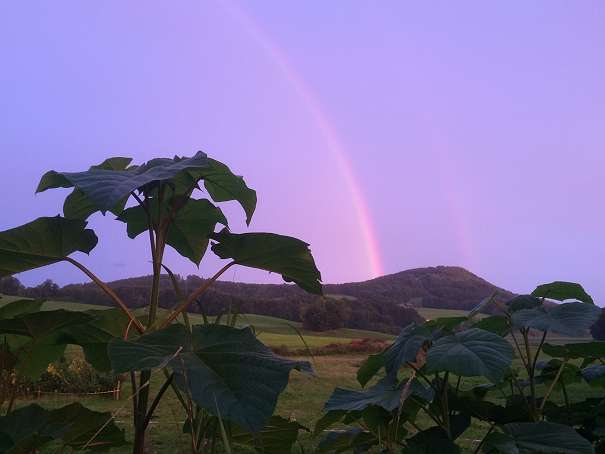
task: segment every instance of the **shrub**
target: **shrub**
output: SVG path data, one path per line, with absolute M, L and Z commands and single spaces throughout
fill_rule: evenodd
M 324 435 L 318 446 L 318 452 L 366 452 L 375 445 L 384 453 L 460 453 L 460 436 L 475 422 L 481 421 L 486 429 L 474 450 L 492 454 L 553 452 L 586 454 L 603 451 L 605 444 L 605 412 L 602 395 L 597 398 L 575 398 L 567 392 L 571 384 L 601 388 L 605 387 L 605 342 L 596 341 L 556 345 L 547 343 L 547 333 L 568 336 L 584 336 L 602 312 L 580 285 L 566 282 L 554 282 L 540 286 L 530 295 L 522 295 L 507 301 L 504 313 L 477 320 L 476 315 L 484 310 L 490 301 L 483 302 L 465 317 L 449 317 L 407 326 L 393 343 L 381 352 L 370 356 L 359 368 L 357 378 L 364 391 L 336 388 L 324 406 L 325 414 L 316 424 L 315 433 Z M 559 304 L 545 304 L 546 298 L 562 301 L 576 300 Z M 345 424 L 347 429 L 328 430 L 333 424 Z M 552 398 L 555 391 L 562 394 L 562 402 Z M 522 365 L 512 363 L 515 351 Z M 534 343 L 531 332 L 541 333 Z

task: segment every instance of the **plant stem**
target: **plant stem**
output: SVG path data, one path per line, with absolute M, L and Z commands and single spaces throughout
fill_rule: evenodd
M 540 408 L 540 412 L 542 412 L 546 402 L 550 396 L 557 382 L 560 377 L 563 370 L 567 362 L 566 358 L 561 364 L 553 381 L 549 387 L 542 401 Z
M 449 415 L 448 389 L 449 383 L 449 372 L 445 372 L 444 377 L 442 384 L 442 412 L 443 416 L 442 416 L 447 434 L 451 440 L 450 416 Z
M 162 323 L 161 328 L 164 328 L 168 326 L 178 317 L 180 313 L 186 310 L 193 301 L 204 293 L 218 278 L 232 266 L 237 263 L 233 261 L 227 264 L 222 268 L 211 278 L 207 280 L 197 289 L 181 304 L 174 310 L 166 320 Z
M 407 362 L 409 363 L 406 363 L 416 374 L 418 376 L 425 380 L 429 386 L 433 389 L 433 391 L 438 395 L 439 391 L 426 375 L 425 375 L 415 366 L 411 363 Z
M 532 364 L 532 368 L 534 374 L 538 358 L 545 341 L 548 331 L 544 331 L 543 335 L 540 342 L 535 354 L 533 363 Z
M 138 402 L 138 395 L 136 379 L 136 374 L 133 370 L 130 373 L 131 384 L 132 390 L 133 412 L 134 425 L 137 426 L 138 420 L 137 422 Z
M 473 452 L 473 454 L 478 454 L 486 439 L 490 434 L 493 430 L 495 426 L 495 423 L 492 423 L 489 429 L 482 439 L 478 446 L 477 446 Z
M 527 357 L 526 369 L 528 376 L 530 384 L 530 412 L 532 419 L 537 420 L 538 418 L 536 404 L 536 395 L 534 373 L 534 368 L 531 366 L 536 362 L 532 360 L 531 353 L 529 344 L 528 329 L 524 329 L 520 331 L 522 334 Z
M 125 314 L 136 328 L 139 333 L 143 333 L 145 331 L 145 327 L 143 326 L 129 309 L 122 299 L 106 284 L 102 281 L 93 273 L 83 265 L 70 257 L 64 257 L 63 260 L 68 262 L 75 266 L 83 272 L 99 287 L 110 297 Z
M 172 383 L 174 376 L 173 372 L 165 381 L 153 401 L 148 411 L 143 424 L 143 429 L 146 429 L 156 408 L 159 403 L 165 392 Z
M 150 247 L 152 256 L 153 268 L 153 277 L 148 316 L 148 327 L 152 326 L 156 319 L 159 302 L 159 286 L 161 274 L 161 266 L 165 244 L 165 235 L 168 226 L 164 226 L 161 219 L 161 208 L 163 192 L 161 183 L 158 192 L 158 217 L 157 222 L 154 222 L 149 205 L 149 199 L 146 194 L 144 204 L 147 208 L 148 222 L 148 228 L 150 239 Z
M 168 273 L 170 278 L 176 295 L 179 302 L 183 302 L 185 299 L 183 294 L 181 290 L 176 277 L 172 271 L 168 267 L 161 263 L 162 268 Z M 190 333 L 192 332 L 192 327 L 187 311 L 183 311 L 182 314 L 184 323 Z M 178 307 L 178 305 L 174 307 Z
M 519 344 L 514 333 L 515 332 L 511 330 L 511 336 L 513 340 L 516 347 L 518 353 L 520 357 L 525 368 L 527 368 L 527 364 L 524 355 L 523 355 Z
M 143 370 L 140 373 L 139 396 L 138 394 L 137 410 L 134 418 L 137 423 L 134 428 L 135 432 L 133 451 L 134 454 L 144 454 L 145 450 L 145 438 L 146 426 L 143 424 L 146 419 L 149 394 L 149 382 L 151 375 L 151 370 Z
M 564 401 L 566 408 L 566 412 L 568 425 L 572 426 L 571 421 L 571 415 L 568 396 L 564 380 L 561 380 L 562 392 L 564 397 Z
M 424 412 L 435 422 L 438 426 L 443 427 L 443 424 L 439 419 L 431 410 L 426 407 L 425 407 L 423 403 L 414 398 L 414 396 L 410 396 L 411 399 L 415 401 Z

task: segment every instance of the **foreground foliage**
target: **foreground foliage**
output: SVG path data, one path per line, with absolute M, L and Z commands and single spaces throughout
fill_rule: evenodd
M 489 425 L 474 451 L 490 453 L 584 453 L 603 452 L 605 448 L 605 399 L 595 397 L 575 402 L 567 392 L 569 384 L 582 382 L 587 386 L 605 386 L 605 342 L 572 343 L 554 346 L 546 342 L 548 333 L 576 336 L 585 335 L 602 312 L 579 284 L 555 282 L 540 286 L 530 295 L 518 296 L 501 305 L 502 313 L 479 320 L 475 316 L 493 302 L 491 298 L 483 302 L 466 317 L 452 317 L 433 320 L 420 325 L 408 325 L 390 346 L 380 353 L 370 356 L 359 368 L 357 379 L 366 390 L 358 391 L 337 388 L 325 404 L 325 415 L 316 423 L 315 434 L 324 436 L 318 447 L 319 452 L 365 452 L 375 445 L 385 452 L 420 453 L 461 452 L 457 440 L 476 420 Z M 559 404 L 553 400 L 553 390 L 561 391 L 565 401 Z M 336 423 L 347 425 L 347 429 L 327 430 Z M 514 367 L 514 354 L 521 361 L 522 367 Z M 383 369 L 384 377 L 368 386 Z M 547 299 L 560 301 L 575 300 L 558 304 L 547 303 Z M 532 345 L 533 338 L 539 341 L 536 349 Z M 433 424 L 426 427 L 427 418 Z
M 321 278 L 307 244 L 295 238 L 269 233 L 232 233 L 217 202 L 236 201 L 243 207 L 248 225 L 256 208 L 256 193 L 224 165 L 199 151 L 194 157 L 157 158 L 141 165 L 131 165 L 130 158 L 114 157 L 83 172 L 46 172 L 39 184 L 37 192 L 55 188 L 74 188 L 63 204 L 64 216 L 39 218 L 27 224 L 0 233 L 0 277 L 64 261 L 80 269 L 115 303 L 116 310 L 76 312 L 62 310 L 40 311 L 41 301 L 16 301 L 0 310 L 0 333 L 5 341 L 2 353 L 3 384 L 2 397 L 6 415 L 0 422 L 0 452 L 32 452 L 48 444 L 76 449 L 105 449 L 125 443 L 123 434 L 113 424 L 114 415 L 92 412 L 77 404 L 48 412 L 34 405 L 14 410 L 15 395 L 11 385 L 17 377 L 38 378 L 50 363 L 61 357 L 67 345 L 81 345 L 87 361 L 98 370 L 130 375 L 134 421 L 133 453 L 145 452 L 145 434 L 158 403 L 170 388 L 176 394 L 188 417 L 182 430 L 191 435 L 191 452 L 213 452 L 219 443 L 229 452 L 232 444 L 247 444 L 265 452 L 289 451 L 301 426 L 273 415 L 277 398 L 286 385 L 291 370 L 311 372 L 308 362 L 286 360 L 276 356 L 256 338 L 251 328 L 235 329 L 236 313 L 199 326 L 191 326 L 186 312 L 194 301 L 203 305 L 203 294 L 230 266 L 241 265 L 278 273 L 285 279 L 312 293 L 321 294 Z M 136 316 L 116 293 L 82 263 L 69 256 L 75 252 L 90 253 L 98 242 L 95 233 L 86 227 L 88 217 L 97 212 L 111 213 L 123 224 L 130 239 L 146 232 L 149 239 L 153 275 L 146 317 Z M 209 247 L 217 256 L 230 262 L 186 296 L 163 258 L 166 245 L 198 266 Z M 162 318 L 158 314 L 160 273 L 168 273 L 180 302 Z M 166 378 L 153 397 L 149 378 L 158 372 Z M 204 188 L 210 199 L 193 197 Z

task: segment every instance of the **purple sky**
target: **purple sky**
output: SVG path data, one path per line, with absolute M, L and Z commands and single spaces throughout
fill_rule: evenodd
M 132 156 L 138 163 L 156 156 L 189 155 L 200 149 L 225 162 L 259 192 L 259 207 L 250 229 L 294 235 L 310 243 L 326 283 L 366 279 L 374 272 L 366 228 L 374 228 L 377 250 L 385 272 L 442 264 L 463 266 L 498 285 L 519 292 L 531 291 L 536 284 L 556 279 L 580 281 L 597 299 L 605 301 L 602 267 L 605 260 L 603 189 L 605 182 L 605 3 L 598 1 L 475 2 L 255 1 L 116 2 L 0 2 L 0 39 L 2 66 L 0 73 L 2 184 L 0 230 L 18 225 L 39 216 L 59 214 L 64 193 L 58 190 L 33 196 L 39 177 L 48 169 L 79 171 L 112 155 Z M 150 272 L 144 239 L 129 241 L 122 224 L 96 214 L 90 221 L 102 240 L 86 262 L 107 280 Z M 50 277 L 62 284 L 86 279 L 64 264 L 19 275 L 29 285 Z M 228 280 L 277 281 L 261 272 L 239 269 L 225 275 Z M 170 252 L 166 262 L 183 275 L 198 271 Z M 234 217 L 233 230 L 244 231 L 243 214 L 236 205 L 225 210 Z M 365 199 L 371 225 L 365 225 L 356 196 Z M 199 271 L 204 277 L 217 268 L 218 260 L 204 262 Z M 355 173 L 357 195 L 352 188 L 346 160 Z

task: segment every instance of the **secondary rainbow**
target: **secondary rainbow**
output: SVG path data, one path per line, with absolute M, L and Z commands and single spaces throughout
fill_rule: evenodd
M 359 225 L 360 233 L 362 237 L 368 264 L 368 277 L 373 278 L 385 274 L 379 244 L 368 206 L 352 164 L 348 157 L 335 129 L 332 125 L 313 92 L 289 62 L 285 55 L 262 31 L 253 19 L 240 8 L 232 2 L 223 2 L 230 14 L 240 22 L 255 40 L 271 57 L 308 108 L 330 151 L 334 156 L 352 199 Z

